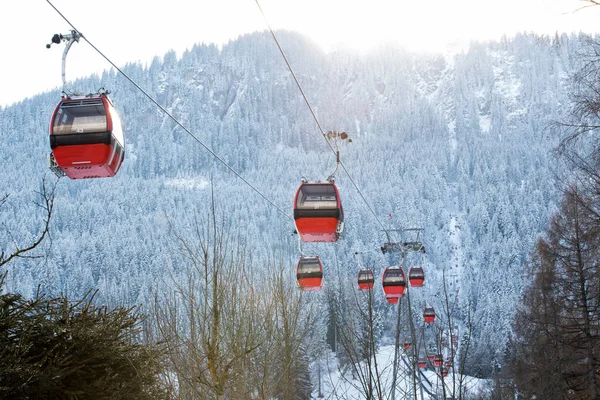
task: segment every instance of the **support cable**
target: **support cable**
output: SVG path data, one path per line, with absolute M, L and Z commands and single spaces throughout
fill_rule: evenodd
M 258 0 L 255 1 L 275 42 L 292 76 L 307 106 L 323 137 L 334 154 L 336 154 L 336 151 L 326 137 L 326 135 L 309 101 L 297 78 L 285 53 L 262 8 Z M 369 210 L 373 215 L 375 219 L 386 233 L 387 237 L 390 237 L 388 230 L 382 223 L 377 216 L 375 212 L 368 202 L 358 186 L 348 171 L 343 163 L 340 160 L 339 163 L 345 172 Z

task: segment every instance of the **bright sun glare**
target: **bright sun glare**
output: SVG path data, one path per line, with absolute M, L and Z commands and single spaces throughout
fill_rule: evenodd
M 412 50 L 434 51 L 441 49 L 443 45 L 440 40 L 440 36 L 446 29 L 447 21 L 442 17 L 445 13 L 431 12 L 428 8 L 429 3 L 418 1 L 390 1 L 380 0 L 343 2 L 337 1 L 319 2 L 308 0 L 296 12 L 282 9 L 277 17 L 285 21 L 277 22 L 277 27 L 290 26 L 296 26 L 298 31 L 304 32 L 309 35 L 325 48 L 329 50 L 340 46 L 361 51 L 366 51 L 382 43 L 398 43 Z M 448 8 L 447 2 L 441 2 L 438 11 Z M 305 11 L 311 6 L 316 6 L 309 12 Z
M 462 45 L 473 40 L 492 40 L 501 38 L 505 34 L 509 36 L 519 32 L 532 32 L 548 34 L 559 32 L 597 32 L 596 22 L 600 16 L 600 6 L 575 12 L 582 4 L 576 0 L 505 0 L 501 2 L 485 2 L 478 0 L 466 0 L 450 2 L 445 0 L 416 1 L 412 0 L 328 1 L 307 0 L 303 2 L 268 2 L 268 6 L 277 26 L 300 31 L 308 34 L 327 50 L 340 46 L 363 51 L 371 49 L 381 43 L 397 43 L 410 50 L 432 52 L 442 51 L 449 46 Z

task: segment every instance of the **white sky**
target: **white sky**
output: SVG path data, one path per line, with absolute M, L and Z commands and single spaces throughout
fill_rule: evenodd
M 512 35 L 517 32 L 534 32 L 552 34 L 556 32 L 600 32 L 600 6 L 573 12 L 587 3 L 580 0 L 300 0 L 259 0 L 273 27 L 299 31 L 311 37 L 327 51 L 341 46 L 364 51 L 382 42 L 396 42 L 415 51 L 441 51 L 447 45 L 477 40 L 498 39 L 504 34 Z M 172 48 L 180 54 L 195 43 L 223 43 L 244 33 L 265 30 L 266 26 L 254 0 L 51 0 L 54 5 L 97 47 L 119 66 L 135 61 L 149 62 L 155 55 L 162 55 Z M 35 94 L 61 86 L 61 60 L 64 44 L 45 49 L 54 33 L 67 33 L 71 29 L 45 0 L 0 0 L 0 31 L 2 58 L 0 65 L 0 106 L 5 106 Z M 68 57 L 67 78 L 72 79 L 109 69 L 110 65 L 93 51 L 85 41 L 73 45 Z

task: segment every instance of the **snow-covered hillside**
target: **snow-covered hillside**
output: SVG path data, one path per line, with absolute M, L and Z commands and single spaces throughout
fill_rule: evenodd
M 348 132 L 353 141 L 340 146 L 342 162 L 368 202 L 368 207 L 345 171 L 336 174 L 347 223 L 343 237 L 337 244 L 306 244 L 303 250 L 308 254 L 319 254 L 325 265 L 325 284 L 343 299 L 350 296 L 358 268 L 354 253 L 363 252 L 363 261 L 375 267 L 377 275 L 394 260 L 378 251 L 385 238 L 381 228 L 423 227 L 427 255 L 408 258 L 408 264 L 422 264 L 428 277 L 425 288 L 414 295 L 413 306 L 419 313 L 426 301 L 442 310 L 442 272 L 453 296 L 457 326 L 472 328 L 473 338 L 467 373 L 488 376 L 496 363 L 502 363 L 502 352 L 525 280 L 524 267 L 527 255 L 555 205 L 554 170 L 558 167 L 551 154 L 558 139 L 549 124 L 562 118 L 570 90 L 569 74 L 577 68 L 576 53 L 586 47 L 582 37 L 552 38 L 524 35 L 498 42 L 473 44 L 469 51 L 448 55 L 419 55 L 386 46 L 363 56 L 345 51 L 326 54 L 301 35 L 281 31 L 280 39 L 324 129 Z M 108 87 L 125 126 L 127 152 L 121 172 L 113 179 L 59 182 L 52 233 L 38 259 L 22 259 L 9 266 L 8 287 L 30 295 L 40 283 L 48 292 L 78 296 L 92 288 L 99 288 L 98 301 L 109 303 L 148 304 L 156 291 L 180 275 L 186 263 L 172 229 L 184 234 L 191 229 L 194 213 L 206 220 L 211 204 L 211 181 L 218 213 L 234 239 L 245 243 L 260 276 L 262 263 L 274 254 L 285 254 L 291 281 L 298 254 L 293 222 L 260 197 L 164 115 L 123 77 L 112 71 L 74 83 L 85 91 Z M 303 176 L 313 180 L 326 178 L 334 169 L 334 158 L 318 130 L 270 36 L 264 32 L 243 36 L 220 48 L 199 44 L 179 57 L 172 52 L 146 66 L 132 64 L 123 69 L 246 180 L 289 214 L 295 190 Z M 55 90 L 0 110 L 1 169 L 0 194 L 11 194 L 0 212 L 0 243 L 29 239 L 41 222 L 32 201 L 43 177 L 53 179 L 46 166 L 48 123 L 60 94 Z M 396 321 L 377 286 L 376 301 L 385 337 Z M 346 384 L 336 374 L 331 388 Z

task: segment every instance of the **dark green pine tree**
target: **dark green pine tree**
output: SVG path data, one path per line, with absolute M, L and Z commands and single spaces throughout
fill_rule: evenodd
M 48 298 L 39 293 L 30 301 L 17 294 L 7 293 L 0 296 L 0 398 L 5 399 L 156 399 L 167 398 L 167 392 L 163 386 L 160 377 L 162 370 L 162 350 L 157 346 L 138 343 L 141 315 L 134 310 L 120 307 L 112 310 L 94 305 L 90 293 L 79 302 L 71 302 L 66 297 Z

